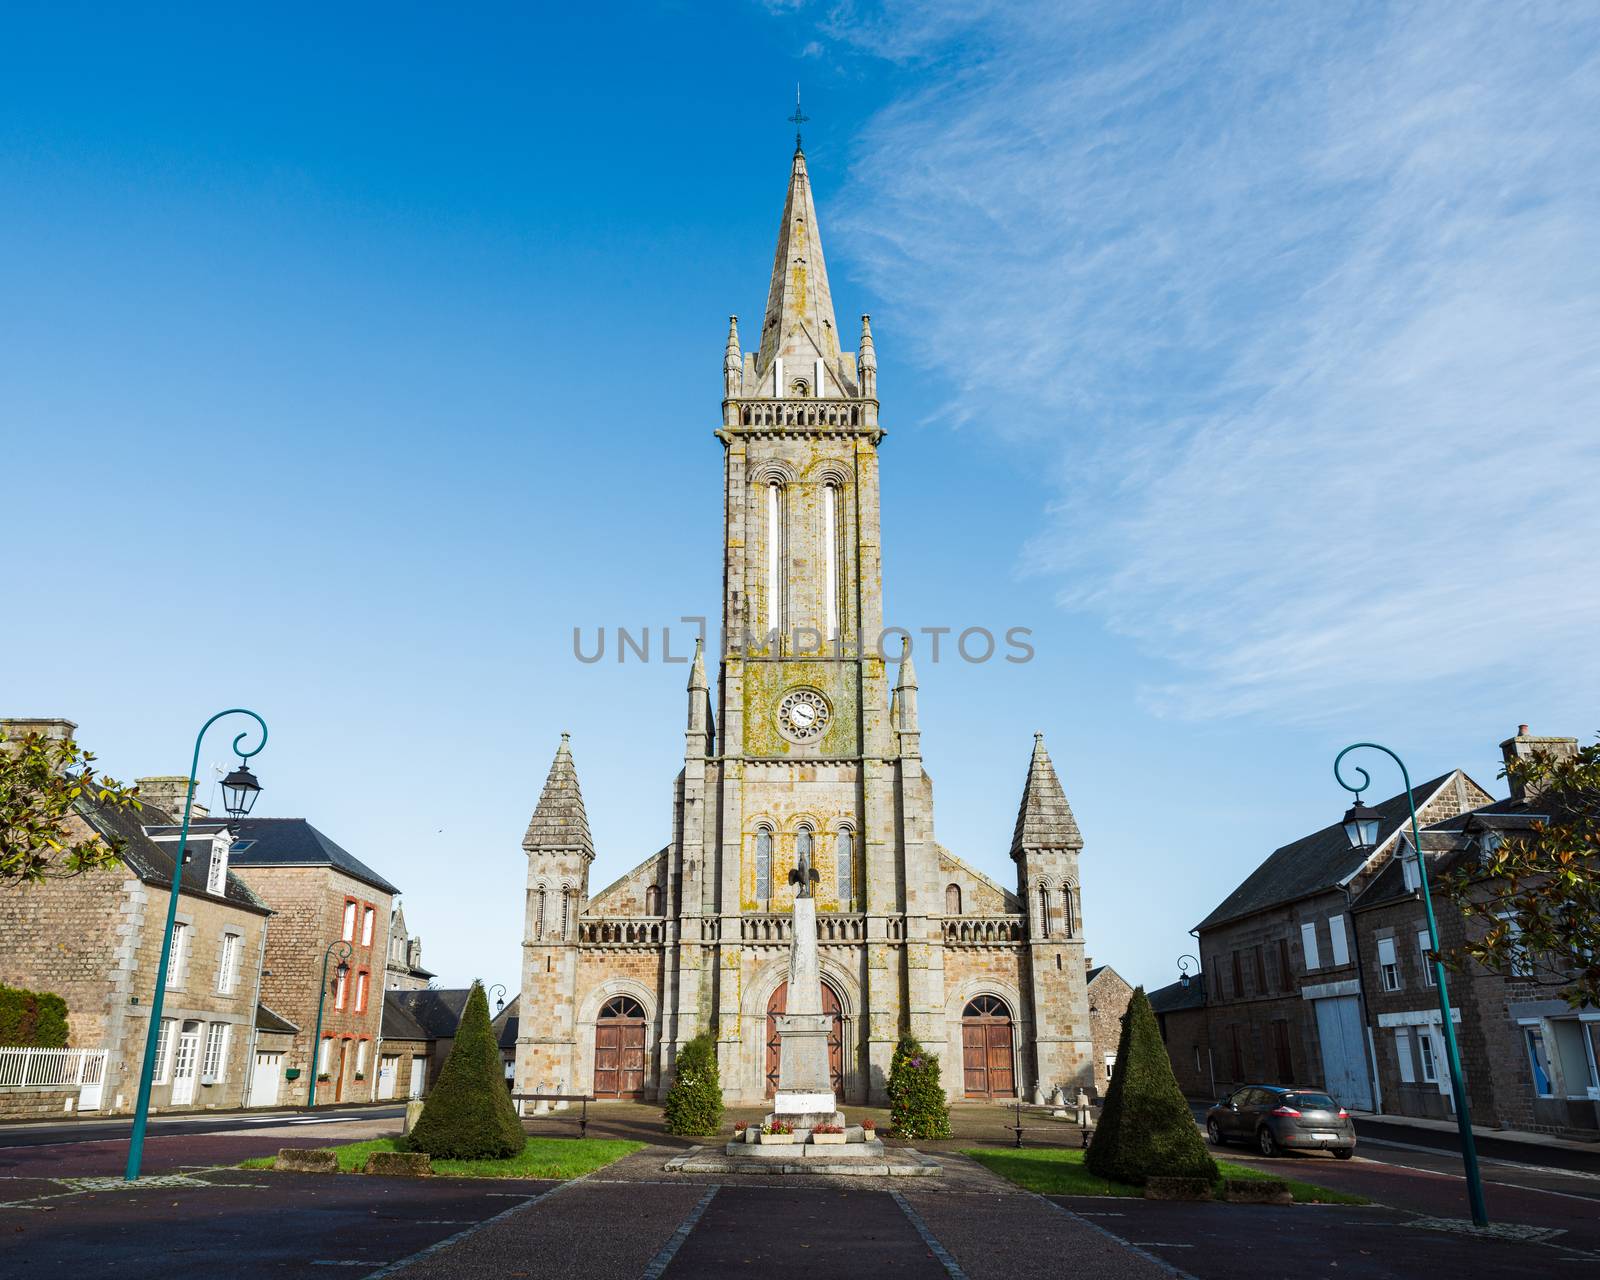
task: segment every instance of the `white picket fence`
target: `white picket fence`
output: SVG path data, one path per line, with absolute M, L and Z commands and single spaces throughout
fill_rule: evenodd
M 94 1110 L 99 1109 L 108 1053 L 106 1049 L 67 1049 L 0 1047 L 0 1089 L 61 1090 L 79 1089 L 78 1110 Z

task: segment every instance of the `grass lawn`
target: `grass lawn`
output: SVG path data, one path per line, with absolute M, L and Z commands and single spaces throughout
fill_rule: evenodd
M 1138 1197 L 1143 1195 L 1142 1188 L 1100 1178 L 1084 1168 L 1084 1151 L 1076 1149 L 985 1149 L 964 1149 L 963 1154 L 975 1160 L 991 1171 L 1030 1191 L 1051 1195 L 1121 1196 Z M 1284 1178 L 1297 1202 L 1361 1205 L 1369 1203 L 1366 1198 Z M 1252 1180 L 1271 1179 L 1273 1174 L 1254 1168 L 1218 1160 L 1222 1177 Z M 1221 1182 L 1216 1195 L 1221 1196 Z
M 569 1180 L 605 1166 L 643 1147 L 642 1143 L 626 1140 L 554 1137 L 529 1137 L 522 1152 L 509 1158 L 490 1160 L 461 1160 L 435 1159 L 431 1166 L 436 1174 L 451 1176 L 497 1177 Z M 361 1172 L 371 1153 L 402 1150 L 399 1139 L 383 1138 L 323 1148 L 335 1152 L 341 1172 Z M 257 1169 L 274 1167 L 274 1156 L 245 1160 L 239 1167 Z

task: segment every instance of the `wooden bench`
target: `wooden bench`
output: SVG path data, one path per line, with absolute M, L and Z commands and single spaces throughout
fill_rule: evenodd
M 579 1127 L 580 1137 L 586 1137 L 587 1121 L 587 1103 L 596 1099 L 591 1095 L 578 1095 L 539 1093 L 524 1094 L 512 1093 L 513 1102 L 554 1103 L 569 1103 L 576 1102 L 581 1104 L 580 1114 L 576 1117 L 550 1114 L 547 1118 L 570 1121 L 575 1120 Z

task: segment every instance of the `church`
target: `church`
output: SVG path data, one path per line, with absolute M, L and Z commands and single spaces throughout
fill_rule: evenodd
M 664 1095 L 679 1046 L 708 1029 L 715 1037 L 727 1101 L 754 1104 L 774 1093 L 797 864 L 814 870 L 824 1006 L 834 1019 L 829 1045 L 835 1093 L 845 1103 L 881 1103 L 896 1041 L 908 1031 L 939 1056 L 948 1097 L 1028 1099 L 1094 1084 L 1077 859 L 1083 840 L 1042 740 L 1035 734 L 1010 847 L 1016 888 L 995 883 L 935 841 L 932 784 L 922 765 L 917 680 L 910 649 L 883 656 L 879 482 L 880 425 L 876 352 L 867 315 L 852 353 L 841 348 L 806 162 L 797 138 L 765 310 L 754 351 L 742 352 L 736 318 L 729 320 L 719 441 L 724 505 L 722 642 L 714 686 L 699 647 L 689 668 L 684 764 L 676 782 L 668 843 L 614 883 L 591 893 L 592 842 L 568 735 L 563 736 L 523 842 L 528 862 L 515 1089 L 647 1100 Z

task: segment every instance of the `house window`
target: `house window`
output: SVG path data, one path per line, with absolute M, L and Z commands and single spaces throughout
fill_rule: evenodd
M 1547 1098 L 1553 1096 L 1550 1067 L 1542 1030 L 1536 1027 L 1526 1027 L 1524 1031 L 1525 1043 L 1530 1063 L 1535 1091 L 1538 1096 Z
M 1409 892 L 1417 892 L 1420 888 L 1420 873 L 1417 855 L 1406 846 L 1407 851 L 1402 858 L 1402 872 L 1404 888 Z
M 1332 961 L 1333 966 L 1343 966 L 1349 963 L 1348 935 L 1346 929 L 1345 917 L 1341 914 L 1329 917 L 1329 921 Z
M 363 946 L 370 947 L 373 940 L 375 920 L 375 910 L 373 906 L 368 905 L 363 908 L 362 929 L 362 936 L 361 941 Z
M 1394 1029 L 1394 1042 L 1400 1082 L 1408 1084 L 1416 1082 L 1412 1055 L 1410 1030 L 1402 1027 Z
M 756 831 L 756 898 L 764 902 L 770 899 L 772 890 L 772 833 L 769 828 L 761 827 Z
M 347 971 L 336 971 L 334 1008 L 342 1011 L 346 1006 L 347 986 Z
M 1253 949 L 1253 953 L 1255 984 L 1257 993 L 1265 995 L 1268 990 L 1263 946 L 1257 945 Z
M 320 1043 L 317 1062 L 317 1074 L 322 1075 L 328 1074 L 333 1040 L 333 1036 L 325 1036 Z
M 1292 991 L 1294 986 L 1292 969 L 1288 942 L 1286 938 L 1278 938 L 1279 987 L 1281 991 L 1286 992 Z
M 1242 998 L 1245 994 L 1244 989 L 1241 953 L 1235 949 L 1231 954 L 1233 984 L 1235 997 Z
M 1301 924 L 1302 944 L 1307 972 L 1320 967 L 1316 929 L 1315 921 Z
M 201 1076 L 208 1076 L 220 1081 L 225 1079 L 226 1071 L 227 1048 L 230 1028 L 227 1023 L 211 1023 L 208 1028 Z
M 1429 932 L 1425 929 L 1417 932 L 1417 943 L 1421 964 L 1423 984 L 1429 987 L 1436 987 L 1437 981 L 1433 961 Z
M 356 979 L 355 1012 L 364 1012 L 367 1007 L 368 989 L 370 976 L 369 971 L 364 969 L 358 972 Z
M 225 891 L 230 841 L 219 838 L 213 839 L 208 874 L 207 890 L 211 895 L 222 896 Z
M 1521 928 L 1516 919 L 1508 914 L 1503 914 L 1498 917 L 1504 922 L 1510 935 L 1509 968 L 1512 977 L 1531 977 L 1535 973 L 1531 955 L 1528 949 L 1521 941 Z
M 357 1041 L 354 1072 L 358 1075 L 365 1074 L 366 1060 L 369 1042 L 365 1038 Z
M 346 899 L 344 907 L 342 933 L 342 940 L 347 941 L 353 941 L 355 936 L 358 903 L 353 899 Z
M 219 958 L 217 981 L 217 991 L 221 994 L 230 994 L 236 989 L 240 943 L 240 936 L 233 933 L 225 933 L 222 937 Z
M 1388 992 L 1395 992 L 1401 990 L 1401 985 L 1394 938 L 1379 938 L 1377 944 L 1378 958 L 1383 989 Z
M 173 926 L 166 984 L 167 989 L 181 989 L 184 985 L 188 960 L 190 928 L 187 924 L 175 922 Z
M 1419 1027 L 1416 1031 L 1417 1043 L 1422 1081 L 1430 1083 L 1438 1084 L 1437 1066 L 1434 1046 L 1431 1031 Z
M 159 1026 L 155 1055 L 154 1081 L 158 1083 L 165 1083 L 169 1077 L 173 1044 L 172 1029 L 175 1024 L 175 1019 L 163 1019 Z
M 841 905 L 847 906 L 853 903 L 854 876 L 853 871 L 853 831 L 847 827 L 838 832 L 836 841 L 837 857 L 837 896 Z

